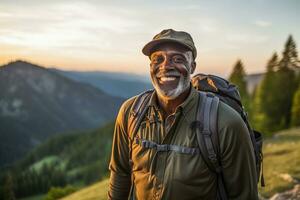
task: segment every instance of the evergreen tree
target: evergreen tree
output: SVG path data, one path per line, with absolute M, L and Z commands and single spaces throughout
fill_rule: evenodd
M 249 96 L 247 89 L 247 84 L 245 78 L 246 75 L 242 61 L 239 59 L 234 66 L 233 70 L 230 75 L 229 77 L 229 81 L 237 86 L 239 90 L 241 96 L 242 102 L 245 107 L 246 111 L 248 112 L 250 111 Z
M 282 54 L 282 58 L 279 64 L 280 68 L 284 68 L 286 67 L 292 69 L 294 69 L 299 66 L 298 53 L 297 54 L 296 44 L 292 36 L 293 35 L 289 35 L 289 36 L 285 44 L 285 48 Z
M 15 196 L 14 192 L 13 179 L 10 173 L 8 173 L 6 177 L 4 188 L 4 200 L 14 200 L 16 199 Z
M 277 92 L 275 80 L 275 71 L 278 66 L 278 56 L 276 52 L 272 55 L 272 56 L 268 62 L 266 67 L 267 71 L 264 76 L 263 79 L 260 84 L 259 84 L 255 93 L 254 102 L 254 115 L 253 119 L 255 128 L 265 133 L 269 133 L 272 132 L 277 129 L 276 118 L 275 120 L 274 115 L 277 115 L 276 108 L 277 107 L 273 105 L 277 103 L 274 100 L 273 95 Z
M 292 114 L 291 125 L 294 126 L 300 126 L 300 84 L 298 84 L 298 88 L 294 96 L 293 100 L 292 111 L 291 110 Z
M 255 127 L 267 133 L 271 133 L 278 130 L 284 129 L 289 127 L 291 123 L 291 113 L 292 103 L 297 84 L 295 70 L 299 63 L 297 55 L 298 56 L 295 43 L 291 34 L 285 44 L 281 59 L 277 66 L 277 63 L 278 56 L 274 54 L 272 58 L 269 61 L 267 67 L 267 72 L 257 91 L 255 99 Z
M 294 94 L 296 87 L 296 78 L 295 71 L 287 67 L 283 66 L 279 66 L 279 70 L 275 72 L 274 78 L 274 82 L 273 87 L 274 91 L 272 94 L 272 103 L 268 106 L 272 106 L 274 111 L 270 117 L 272 118 L 273 124 L 273 131 L 275 131 L 283 129 L 288 128 L 290 124 L 292 102 Z
M 291 123 L 291 111 L 294 94 L 297 88 L 297 79 L 295 70 L 299 64 L 298 55 L 295 43 L 291 34 L 286 41 L 284 50 L 282 53 L 282 58 L 279 64 L 279 68 L 276 74 L 276 88 L 278 92 L 273 95 L 274 100 L 275 99 L 277 107 L 277 114 L 275 117 L 280 121 L 278 121 L 280 129 L 288 128 Z

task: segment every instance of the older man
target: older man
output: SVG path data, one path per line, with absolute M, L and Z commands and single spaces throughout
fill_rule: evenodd
M 192 38 L 188 33 L 167 29 L 156 35 L 142 50 L 144 54 L 150 58 L 150 71 L 154 92 L 148 92 L 149 97 L 145 106 L 140 106 L 144 111 L 136 129 L 127 128 L 133 123 L 135 104 L 141 95 L 127 100 L 122 106 L 116 120 L 110 168 L 111 174 L 108 198 L 113 200 L 122 199 L 136 199 L 140 200 L 157 199 L 181 200 L 188 199 L 220 199 L 218 179 L 217 175 L 211 171 L 198 150 L 199 145 L 195 134 L 191 127 L 195 119 L 199 97 L 198 91 L 191 87 L 191 75 L 195 69 L 197 52 Z M 255 160 L 247 127 L 238 113 L 220 101 L 218 108 L 217 128 L 221 154 L 222 176 L 227 199 L 252 200 L 258 199 Z

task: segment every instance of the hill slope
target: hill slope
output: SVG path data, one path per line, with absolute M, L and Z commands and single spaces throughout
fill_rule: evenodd
M 278 192 L 282 192 L 288 189 L 292 189 L 295 184 L 300 183 L 300 128 L 296 129 L 292 129 L 279 132 L 272 138 L 265 141 L 264 146 L 264 174 L 266 182 L 266 188 L 259 188 L 263 196 L 269 197 Z
M 100 180 L 105 176 L 107 176 L 112 140 L 114 125 L 114 123 L 110 123 L 98 129 L 83 132 L 71 133 L 62 135 L 58 135 L 51 138 L 31 151 L 24 159 L 15 164 L 15 166 L 9 169 L 13 177 L 14 191 L 15 195 L 19 198 L 45 193 L 51 188 L 49 187 L 58 186 L 63 187 L 68 184 L 79 186 L 82 186 L 93 183 Z M 1 192 L 5 183 L 5 177 L 1 178 L 4 175 L 2 170 L 0 173 L 0 198 L 1 196 Z
M 80 130 L 98 127 L 102 124 L 113 119 L 123 99 L 111 96 L 96 88 L 90 85 L 74 81 L 47 69 L 33 64 L 21 61 L 17 61 L 0 67 L 0 119 L 1 123 L 0 130 L 0 167 L 6 164 L 13 162 L 34 146 L 52 135 L 62 132 L 72 130 Z
M 66 197 L 61 199 L 62 200 L 107 200 L 107 193 L 108 189 L 109 179 L 106 179 L 106 180 L 99 182 L 83 189 L 70 195 Z

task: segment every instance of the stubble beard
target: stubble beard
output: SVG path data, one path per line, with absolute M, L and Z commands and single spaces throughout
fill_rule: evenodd
M 165 90 L 161 88 L 158 82 L 158 81 L 157 77 L 153 77 L 152 80 L 154 88 L 157 94 L 160 98 L 168 100 L 172 100 L 176 98 L 181 94 L 187 90 L 189 88 L 190 84 L 190 78 L 189 74 L 185 77 L 182 75 L 180 75 L 180 78 L 177 87 L 171 90 Z

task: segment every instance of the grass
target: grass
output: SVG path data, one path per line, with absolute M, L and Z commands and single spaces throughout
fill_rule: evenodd
M 62 199 L 63 200 L 105 200 L 107 199 L 107 195 L 109 179 L 106 179 L 98 183 L 92 185 L 76 192 Z
M 275 194 L 275 193 L 284 191 L 292 188 L 295 183 L 287 178 L 282 178 L 285 176 L 290 175 L 293 179 L 300 180 L 300 128 L 296 129 L 292 129 L 285 131 L 277 133 L 272 139 L 268 139 L 264 144 L 264 150 L 263 148 L 264 156 L 264 174 L 266 182 L 266 186 L 263 188 L 259 188 L 261 194 L 265 197 L 269 197 Z

